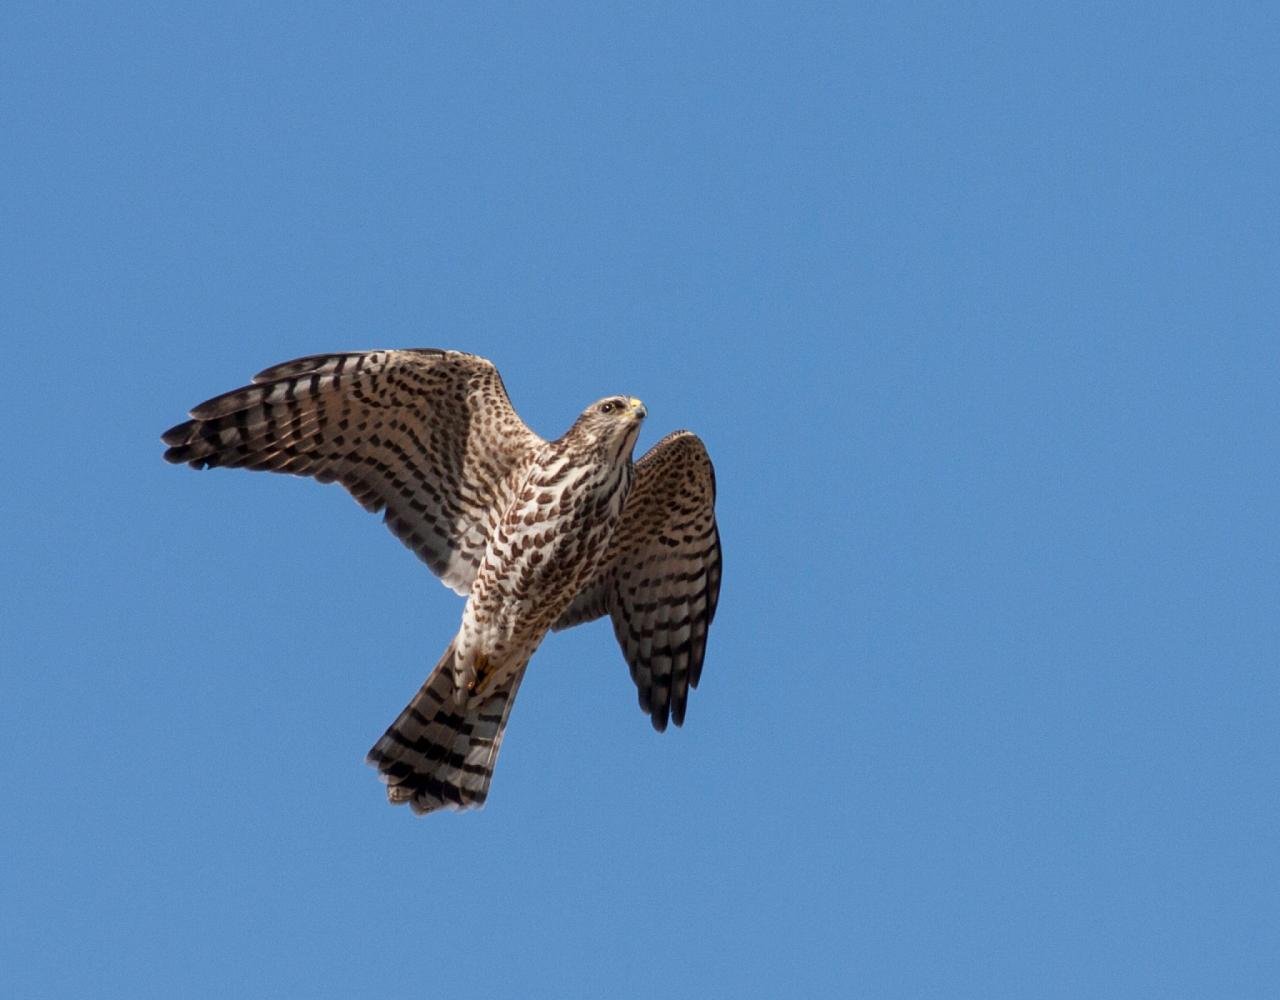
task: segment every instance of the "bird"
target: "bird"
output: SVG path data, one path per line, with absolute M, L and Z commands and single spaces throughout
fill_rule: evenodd
M 392 804 L 407 804 L 415 814 L 480 807 L 486 800 L 510 712 L 531 657 L 548 633 L 608 616 L 635 685 L 640 706 L 657 732 L 684 722 L 690 689 L 698 686 L 720 591 L 723 558 L 715 512 L 715 472 L 704 443 L 688 429 L 668 434 L 636 461 L 632 453 L 647 410 L 639 399 L 621 394 L 589 404 L 560 438 L 547 441 L 528 428 L 514 410 L 495 364 L 483 357 L 454 350 L 415 348 L 318 354 L 270 366 L 245 386 L 204 401 L 162 436 L 165 460 L 199 469 L 226 467 L 287 473 L 340 484 L 368 511 L 382 514 L 385 524 L 445 585 L 466 598 L 460 627 L 422 687 L 368 753 Z

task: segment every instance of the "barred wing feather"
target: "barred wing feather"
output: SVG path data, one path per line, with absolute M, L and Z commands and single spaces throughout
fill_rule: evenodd
M 603 564 L 555 625 L 556 631 L 609 614 L 638 692 L 640 705 L 657 731 L 665 730 L 669 719 L 679 726 L 684 721 L 689 689 L 698 684 L 705 655 L 707 636 L 718 602 L 722 566 L 719 536 L 714 513 L 715 489 L 714 470 L 702 441 L 689 431 L 677 431 L 661 441 L 636 463 L 634 482 Z
M 544 442 L 525 426 L 513 409 L 496 368 L 484 358 L 452 351 L 419 348 L 317 355 L 275 365 L 258 374 L 251 385 L 214 397 L 191 410 L 191 419 L 164 432 L 165 459 L 197 468 L 240 467 L 309 476 L 321 482 L 340 482 L 369 512 L 383 511 L 387 527 L 455 591 L 467 594 L 488 540 L 491 512 L 504 508 L 513 478 Z

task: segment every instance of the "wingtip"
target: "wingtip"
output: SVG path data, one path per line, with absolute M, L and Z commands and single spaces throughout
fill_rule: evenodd
M 190 431 L 194 424 L 194 420 L 187 420 L 171 427 L 162 433 L 161 440 L 164 444 L 172 446 L 185 444 L 189 438 Z

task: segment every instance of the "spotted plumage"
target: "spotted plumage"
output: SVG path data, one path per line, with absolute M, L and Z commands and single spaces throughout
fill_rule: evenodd
M 697 686 L 719 590 L 721 559 L 714 510 L 714 472 L 702 442 L 687 430 L 671 434 L 633 465 L 632 452 L 645 411 L 637 399 L 612 396 L 589 406 L 562 437 L 549 443 L 530 431 L 514 412 L 494 365 L 483 358 L 451 351 L 424 349 L 318 355 L 267 368 L 251 384 L 197 405 L 188 421 L 165 432 L 166 460 L 199 468 L 227 466 L 291 473 L 342 484 L 368 511 L 382 511 L 388 527 L 451 588 L 468 596 L 461 626 L 425 684 L 367 756 L 387 784 L 388 799 L 422 813 L 443 807 L 464 808 L 484 803 L 510 710 L 530 658 L 548 631 L 609 615 L 638 689 L 641 706 L 658 730 L 684 719 L 689 688 Z

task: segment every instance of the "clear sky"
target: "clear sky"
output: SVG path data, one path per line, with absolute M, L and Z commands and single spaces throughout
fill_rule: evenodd
M 57 4 L 8 1 L 0 10 L 0 328 L 5 333 L 0 609 L 0 994 L 9 997 L 1269 997 L 1280 980 L 1280 550 L 1280 335 L 1280 19 L 1273 4 L 429 4 L 379 3 Z M 528 424 L 555 437 L 591 399 L 626 392 L 649 405 L 641 449 L 682 425 L 702 435 L 716 463 L 726 575 L 705 669 L 683 730 L 651 731 L 606 623 L 549 638 L 524 681 L 486 809 L 419 819 L 389 805 L 362 755 L 413 693 L 455 630 L 462 603 L 338 488 L 286 477 L 165 466 L 159 435 L 191 406 L 273 363 L 316 351 L 442 345 L 492 357 Z

